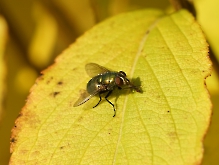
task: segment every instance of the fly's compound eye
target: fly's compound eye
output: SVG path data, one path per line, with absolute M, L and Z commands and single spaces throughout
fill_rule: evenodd
M 119 77 L 116 77 L 115 80 L 116 85 L 120 87 L 124 85 L 123 79 Z
M 126 73 L 122 71 L 119 71 L 119 75 L 125 77 L 126 77 Z

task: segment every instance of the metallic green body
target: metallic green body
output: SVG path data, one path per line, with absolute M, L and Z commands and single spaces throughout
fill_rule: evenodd
M 94 77 L 87 83 L 87 90 L 82 93 L 81 94 L 80 98 L 75 102 L 74 107 L 79 106 L 83 104 L 89 100 L 95 95 L 99 95 L 99 100 L 98 102 L 93 108 L 97 107 L 101 101 L 102 100 L 101 93 L 107 92 L 105 96 L 104 96 L 106 101 L 113 107 L 114 113 L 113 118 L 116 114 L 116 110 L 114 105 L 108 98 L 111 94 L 115 88 L 122 89 L 129 89 L 133 90 L 133 89 L 138 92 L 141 92 L 141 88 L 132 84 L 126 76 L 126 73 L 122 71 L 117 72 L 113 71 L 111 71 L 95 63 L 90 63 L 86 64 L 85 69 L 87 73 L 90 77 Z
M 107 72 L 102 74 L 101 74 L 94 77 L 87 83 L 87 92 L 90 94 L 95 94 L 93 93 L 97 91 L 106 92 L 112 90 L 116 87 L 115 79 L 118 75 L 118 72 Z

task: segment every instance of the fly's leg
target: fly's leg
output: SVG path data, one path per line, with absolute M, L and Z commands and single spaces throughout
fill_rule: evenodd
M 116 112 L 116 111 L 113 103 L 108 100 L 107 98 L 111 95 L 112 91 L 113 90 L 109 91 L 107 95 L 106 94 L 105 98 L 108 102 L 109 103 L 113 106 L 114 112 L 113 118 L 114 116 L 115 118 Z
M 99 92 L 99 97 L 100 99 L 98 103 L 92 108 L 94 108 L 98 106 L 102 99 L 100 94 Z

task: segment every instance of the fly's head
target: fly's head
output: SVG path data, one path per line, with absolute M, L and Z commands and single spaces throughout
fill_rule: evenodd
M 119 71 L 118 74 L 115 79 L 115 82 L 118 87 L 118 88 L 122 89 L 131 88 L 129 89 L 134 90 L 141 93 L 141 91 L 140 87 L 133 85 L 130 81 L 126 76 L 126 73 L 122 71 Z

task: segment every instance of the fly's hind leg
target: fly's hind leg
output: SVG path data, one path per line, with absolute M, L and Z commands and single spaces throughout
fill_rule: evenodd
M 113 103 L 108 100 L 107 98 L 111 95 L 112 91 L 113 90 L 109 91 L 105 97 L 105 98 L 109 104 L 110 103 L 113 107 L 114 111 L 114 113 L 113 117 L 115 117 L 116 113 L 116 111 Z

